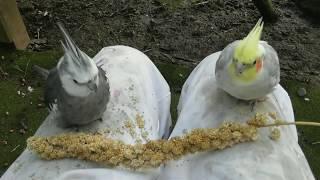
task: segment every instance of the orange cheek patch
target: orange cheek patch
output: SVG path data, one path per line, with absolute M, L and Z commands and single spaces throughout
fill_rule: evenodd
M 261 70 L 262 66 L 262 62 L 259 58 L 256 63 L 256 72 L 259 72 Z

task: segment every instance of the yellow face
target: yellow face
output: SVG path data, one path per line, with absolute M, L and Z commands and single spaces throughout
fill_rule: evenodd
M 258 73 L 261 71 L 262 65 L 262 60 L 259 58 L 257 58 L 253 63 L 249 64 L 240 64 L 241 68 L 241 70 L 239 70 L 239 62 L 235 61 L 229 64 L 228 69 L 228 71 L 230 75 L 233 79 L 238 80 L 245 83 L 249 83 L 253 81 L 257 78 Z
M 233 78 L 239 80 L 243 82 L 249 82 L 255 80 L 257 76 L 256 77 L 257 73 L 255 66 L 253 66 L 249 67 L 240 74 L 239 75 L 236 71 L 236 65 L 233 63 L 231 63 L 228 68 L 228 70 L 230 74 L 232 77 Z
M 261 58 L 264 52 L 263 48 L 259 46 L 259 43 L 263 27 L 263 23 L 261 18 L 260 18 L 256 25 L 244 39 L 239 41 L 239 42 L 235 48 L 233 56 L 233 59 L 228 68 L 229 73 L 232 78 L 244 82 L 248 83 L 255 80 L 262 67 L 262 63 Z

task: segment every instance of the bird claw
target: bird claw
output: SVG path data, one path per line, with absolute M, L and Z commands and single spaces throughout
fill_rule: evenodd
M 265 98 L 254 99 L 256 100 L 251 100 L 249 103 L 251 111 L 252 112 L 254 112 L 255 111 L 255 107 L 257 103 L 259 103 L 263 102 L 267 100 L 267 97 L 263 97 Z
M 255 110 L 255 106 L 257 102 L 256 100 L 253 100 L 249 102 L 251 112 L 254 112 Z

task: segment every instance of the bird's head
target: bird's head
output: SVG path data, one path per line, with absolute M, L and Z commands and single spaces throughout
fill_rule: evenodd
M 65 53 L 63 57 L 59 61 L 57 67 L 58 73 L 63 87 L 68 94 L 74 96 L 80 97 L 84 97 L 88 95 L 92 92 L 96 92 L 99 85 L 99 77 L 98 75 L 99 71 L 94 61 L 87 55 L 78 48 L 65 29 L 61 23 L 58 23 L 58 26 L 62 33 L 65 41 L 61 43 Z
M 263 56 L 265 52 L 264 47 L 259 44 L 260 39 L 263 28 L 263 22 L 261 17 L 256 25 L 244 39 L 238 41 L 233 52 L 233 57 L 232 61 L 229 66 L 229 73 L 235 78 L 240 81 L 248 83 L 255 80 L 257 76 L 263 67 Z

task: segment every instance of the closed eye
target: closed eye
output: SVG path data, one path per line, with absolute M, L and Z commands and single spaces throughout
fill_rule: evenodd
M 73 82 L 78 85 L 83 85 L 87 83 L 81 83 L 74 79 L 73 78 Z

